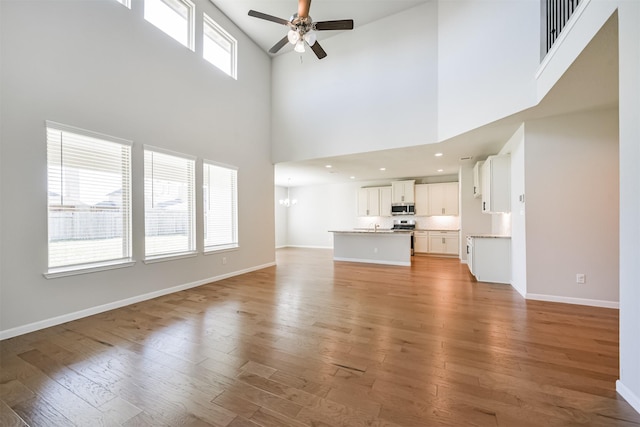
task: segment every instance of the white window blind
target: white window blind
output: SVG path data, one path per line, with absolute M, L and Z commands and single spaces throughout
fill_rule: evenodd
M 81 268 L 91 265 L 120 260 L 130 262 L 131 252 L 131 183 L 130 159 L 131 155 L 131 142 L 52 122 L 47 122 L 48 220 L 48 265 L 50 269 L 74 266 Z
M 186 156 L 173 155 L 153 149 L 145 148 L 144 155 L 145 219 L 145 257 L 150 258 L 166 256 L 171 256 L 195 252 L 195 203 L 194 199 L 195 177 L 195 160 Z
M 208 15 L 204 14 L 203 25 L 203 57 L 208 61 L 227 74 L 235 79 L 236 77 L 236 62 L 237 42 L 232 36 L 215 22 Z
M 151 23 L 189 49 L 194 50 L 193 36 L 194 32 L 194 4 L 188 0 L 144 0 L 144 18 Z
M 205 228 L 204 245 L 205 251 L 211 251 L 238 247 L 237 202 L 237 169 L 218 165 L 204 161 L 203 166 L 203 181 L 204 195 L 203 199 Z

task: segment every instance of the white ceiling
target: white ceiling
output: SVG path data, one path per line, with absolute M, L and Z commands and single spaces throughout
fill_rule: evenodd
M 617 21 L 606 24 L 545 98 L 537 106 L 441 143 L 389 150 L 277 164 L 275 168 L 275 184 L 281 186 L 296 186 L 343 182 L 358 181 L 385 180 L 456 174 L 461 165 L 474 163 L 498 152 L 523 121 L 554 115 L 578 111 L 615 107 L 618 100 L 617 28 Z M 210 0 L 230 19 L 266 51 L 287 33 L 285 27 L 271 22 L 247 16 L 250 9 L 287 19 L 297 10 L 297 0 Z M 426 2 L 431 0 L 313 0 L 310 13 L 315 21 L 342 19 L 354 19 L 355 28 Z M 320 41 L 336 32 L 326 31 L 319 35 Z M 283 54 L 290 54 L 293 50 L 286 46 Z M 443 157 L 434 157 L 437 152 L 443 153 Z M 460 160 L 467 157 L 471 160 Z
M 297 10 L 298 0 L 211 0 L 213 4 L 238 26 L 241 30 L 266 51 L 287 34 L 287 27 L 268 21 L 248 16 L 248 10 L 254 10 L 288 20 Z M 309 14 L 315 22 L 331 20 L 354 19 L 354 29 L 369 23 L 424 3 L 431 0 L 313 0 L 311 6 Z M 341 32 L 338 31 L 321 31 L 316 33 L 320 42 L 325 39 Z M 282 49 L 282 53 L 293 52 L 290 45 Z
M 292 187 L 325 183 L 336 183 L 354 181 L 371 181 L 446 175 L 457 175 L 460 166 L 465 164 L 472 165 L 479 160 L 484 160 L 488 155 L 496 154 L 521 123 L 516 120 L 494 126 L 489 126 L 471 135 L 463 135 L 443 143 L 431 144 L 395 149 L 276 164 L 276 185 Z M 443 155 L 436 158 L 435 153 L 440 153 Z

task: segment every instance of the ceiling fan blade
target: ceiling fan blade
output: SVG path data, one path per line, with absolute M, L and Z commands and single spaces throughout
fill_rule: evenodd
M 279 41 L 270 49 L 269 48 L 269 53 L 275 54 L 276 53 L 285 46 L 288 42 L 288 38 L 286 35 L 284 38 Z
M 320 31 L 327 30 L 352 30 L 354 27 L 354 21 L 350 19 L 348 20 L 344 20 L 326 21 L 316 22 L 314 26 L 316 30 Z
M 309 12 L 311 1 L 312 0 L 299 0 L 298 9 L 298 17 L 303 18 L 307 17 L 309 16 Z
M 278 23 L 283 25 L 287 25 L 287 27 L 290 23 L 289 21 L 282 18 L 280 18 L 260 12 L 252 10 L 248 11 L 248 15 L 254 17 Z
M 311 48 L 318 58 L 318 59 L 322 59 L 327 56 L 327 54 L 317 41 L 311 46 Z

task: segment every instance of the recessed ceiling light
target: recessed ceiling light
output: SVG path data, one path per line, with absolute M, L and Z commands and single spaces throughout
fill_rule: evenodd
M 350 176 L 350 179 L 354 179 L 357 177 L 354 176 Z
M 439 152 L 434 154 L 435 157 L 439 157 L 443 156 L 443 153 Z
M 332 165 L 328 164 L 324 166 L 326 167 L 324 168 L 332 168 Z
M 443 172 L 443 169 L 438 169 L 437 172 Z
M 380 170 L 381 171 L 386 171 L 386 168 L 385 167 L 381 167 Z

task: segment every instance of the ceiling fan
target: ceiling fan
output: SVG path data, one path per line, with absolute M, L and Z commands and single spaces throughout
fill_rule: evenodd
M 354 26 L 353 20 L 341 20 L 314 22 L 309 15 L 311 0 L 298 0 L 298 11 L 288 20 L 252 10 L 248 11 L 248 15 L 254 17 L 278 23 L 289 27 L 289 32 L 268 51 L 274 55 L 288 43 L 293 44 L 296 52 L 303 53 L 305 50 L 305 42 L 320 60 L 328 55 L 317 41 L 315 31 L 336 30 L 352 30 Z

